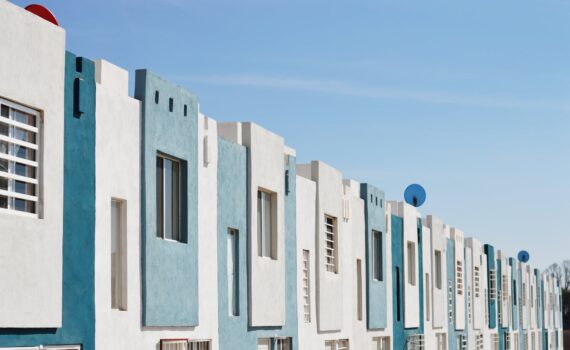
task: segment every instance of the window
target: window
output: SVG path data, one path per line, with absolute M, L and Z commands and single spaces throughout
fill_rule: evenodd
M 271 347 L 271 339 L 269 338 L 260 338 L 259 340 L 258 338 L 258 343 L 257 350 L 272 350 Z
M 157 162 L 157 230 L 158 236 L 164 239 L 178 241 L 182 241 L 181 236 L 181 217 L 180 213 L 181 201 L 181 164 L 179 160 L 163 155 L 157 155 Z
M 442 252 L 439 250 L 435 250 L 434 258 L 435 262 L 435 278 L 436 288 L 439 290 L 443 289 L 442 288 Z
M 349 344 L 349 340 L 347 339 L 340 339 L 342 340 L 338 340 L 337 345 L 337 349 L 335 350 L 348 350 L 350 349 Z
M 373 342 L 372 350 L 391 350 L 390 347 L 390 337 L 375 337 L 372 342 Z
M 275 343 L 274 350 L 290 350 L 291 348 L 291 343 L 290 338 L 277 338 L 276 340 L 275 338 Z
M 112 304 L 112 309 L 127 310 L 127 305 L 126 280 L 127 270 L 126 265 L 127 261 L 126 256 L 126 204 L 123 200 L 113 199 L 111 201 L 111 274 Z
M 189 344 L 189 350 L 210 350 L 210 341 L 190 341 Z
M 239 282 L 238 284 L 239 250 L 238 245 L 239 239 L 238 230 L 229 228 L 227 238 L 227 272 L 228 294 L 228 302 L 229 314 L 232 316 L 239 316 Z
M 174 106 L 174 102 L 173 98 L 169 98 L 169 111 L 172 112 L 173 112 Z
M 189 350 L 188 347 L 188 340 L 186 339 L 161 339 L 160 344 L 160 350 Z
M 447 350 L 447 341 L 446 334 L 444 333 L 438 333 L 436 334 L 437 350 Z
M 448 280 L 448 308 L 449 324 L 453 324 L 453 292 L 452 281 L 450 280 Z
M 275 219 L 276 215 L 276 194 L 261 190 L 258 190 L 257 202 L 258 230 L 258 255 L 261 257 L 268 257 L 272 259 L 277 259 L 276 252 L 276 239 L 275 235 L 276 227 Z
M 514 336 L 514 350 L 519 350 L 519 337 L 518 333 L 515 333 Z
M 397 266 L 395 269 L 396 280 L 396 295 L 397 321 L 399 322 L 401 319 L 401 307 L 400 278 L 400 270 Z
M 504 303 L 500 302 L 498 304 L 497 314 L 498 312 L 498 321 L 499 325 L 502 325 L 503 322 L 501 321 L 503 320 L 502 315 L 503 304 Z M 497 292 L 498 299 L 502 299 L 502 290 L 498 290 Z
M 512 289 L 513 301 L 513 305 L 517 306 L 517 298 L 518 300 L 517 293 L 517 287 L 516 280 L 513 280 L 512 283 Z
M 463 295 L 463 270 L 462 261 L 458 260 L 456 262 L 456 282 L 457 294 L 459 295 Z
M 303 261 L 302 282 L 301 284 L 303 289 L 303 303 L 304 319 L 306 323 L 311 323 L 311 314 L 310 291 L 310 250 L 303 250 Z
M 408 283 L 414 286 L 415 286 L 416 282 L 416 270 L 415 266 L 416 262 L 415 251 L 415 243 L 408 241 L 407 244 L 407 265 Z
M 522 306 L 526 306 L 526 283 L 522 283 L 522 294 L 521 298 L 522 302 Z
M 333 340 L 327 340 L 326 342 L 325 340 L 325 345 L 324 349 L 327 350 L 336 350 L 335 343 L 337 343 Z
M 476 349 L 479 350 L 484 350 L 484 338 L 483 334 L 480 333 L 476 335 Z
M 474 269 L 474 294 L 475 298 L 479 298 L 480 296 L 480 270 L 478 266 L 475 266 Z
M 338 273 L 337 254 L 337 219 L 334 217 L 325 214 L 325 265 L 326 271 L 334 273 Z
M 509 349 L 511 348 L 510 341 L 511 337 L 510 339 L 510 334 L 509 332 L 505 332 L 504 335 L 504 339 L 505 349 Z
M 490 298 L 491 300 L 495 300 L 497 297 L 497 290 L 496 271 L 492 269 L 490 270 L 489 271 L 489 292 Z
M 460 350 L 467 350 L 467 337 L 463 335 L 458 335 L 457 338 L 457 345 L 458 343 L 457 349 Z
M 502 284 L 502 299 L 504 303 L 506 303 L 508 299 L 508 283 L 506 274 L 501 276 Z
M 499 335 L 497 334 L 492 334 L 491 336 L 491 340 L 492 350 L 499 350 Z
M 184 115 L 186 118 L 187 114 L 187 106 L 185 103 L 184 108 Z
M 429 321 L 430 321 L 430 316 L 431 312 L 430 301 L 431 301 L 430 296 L 430 292 L 429 273 L 426 273 L 425 276 L 425 292 L 426 290 L 425 296 L 426 300 L 425 302 L 426 306 L 425 310 L 426 314 L 426 320 Z
M 154 101 L 155 99 L 155 104 L 158 104 L 159 102 L 159 91 L 157 90 L 155 90 Z
M 0 98 L 0 212 L 15 213 L 32 217 L 38 217 L 39 209 L 39 179 L 40 129 L 40 114 L 36 111 L 5 100 Z
M 363 318 L 363 300 L 362 296 L 363 292 L 362 283 L 362 273 L 361 260 L 357 258 L 356 265 L 356 279 L 357 291 L 356 289 L 357 297 L 357 320 L 362 322 Z
M 407 349 L 412 350 L 424 350 L 424 335 L 422 334 L 417 334 L 415 335 L 411 335 L 407 337 Z
M 372 243 L 373 265 L 373 276 L 374 280 L 381 281 L 383 280 L 383 250 L 382 233 L 378 231 L 372 230 Z

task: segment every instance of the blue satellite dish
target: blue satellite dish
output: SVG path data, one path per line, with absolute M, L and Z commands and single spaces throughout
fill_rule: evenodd
M 421 185 L 417 184 L 410 184 L 406 189 L 404 193 L 405 202 L 415 207 L 419 207 L 425 202 L 426 198 L 426 191 Z
M 523 263 L 527 263 L 529 261 L 530 257 L 529 253 L 527 251 L 523 250 L 518 253 L 518 260 Z

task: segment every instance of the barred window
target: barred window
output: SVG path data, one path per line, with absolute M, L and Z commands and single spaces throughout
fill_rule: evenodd
M 41 121 L 39 112 L 0 98 L 0 212 L 15 213 L 32 217 L 38 217 L 39 209 L 39 183 L 40 163 L 39 159 L 40 149 L 40 127 Z
M 337 252 L 338 247 L 337 238 L 337 218 L 327 215 L 326 214 L 324 218 L 325 220 L 325 266 L 327 271 L 334 273 L 338 273 Z

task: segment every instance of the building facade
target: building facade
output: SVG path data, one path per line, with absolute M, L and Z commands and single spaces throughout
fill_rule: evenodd
M 340 170 L 318 160 L 298 165 L 296 153 L 282 137 L 251 122 L 220 122 L 201 113 L 197 96 L 147 70 L 135 71 L 134 96 L 129 96 L 129 72 L 106 61 L 81 58 L 66 50 L 64 29 L 4 0 L 0 0 L 0 237 L 0 350 L 54 350 L 137 349 L 170 350 L 389 350 L 394 349 L 475 350 L 559 350 L 563 349 L 561 290 L 555 279 L 454 227 L 403 202 L 388 201 L 379 186 L 344 178 Z

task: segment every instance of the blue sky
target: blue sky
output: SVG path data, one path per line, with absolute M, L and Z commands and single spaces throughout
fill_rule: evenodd
M 429 194 L 422 214 L 433 214 L 473 236 L 515 255 L 521 249 L 529 249 L 532 263 L 541 268 L 570 256 L 570 2 L 561 0 L 530 1 L 397 1 L 149 0 L 77 1 L 43 0 L 67 31 L 68 49 L 85 57 L 106 59 L 133 72 L 136 68 L 148 68 L 198 94 L 203 112 L 219 120 L 252 120 L 284 136 L 288 144 L 296 149 L 301 163 L 318 158 L 340 169 L 348 177 L 383 188 L 389 198 L 401 200 L 407 183 L 422 183 Z

